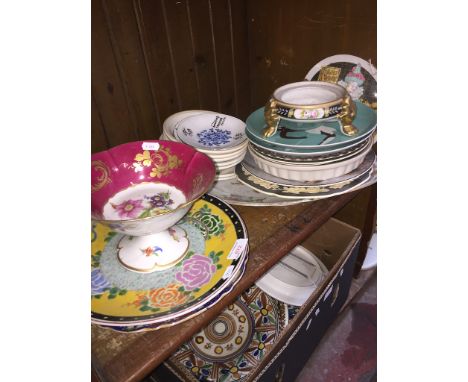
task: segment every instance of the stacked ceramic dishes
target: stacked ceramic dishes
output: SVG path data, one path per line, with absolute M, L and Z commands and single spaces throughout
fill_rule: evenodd
M 91 291 L 91 315 L 93 323 L 120 331 L 135 331 L 152 330 L 176 324 L 199 314 L 214 304 L 233 288 L 242 276 L 247 262 L 248 246 L 245 225 L 237 212 L 220 199 L 205 193 L 211 187 L 215 174 L 214 164 L 206 155 L 183 143 L 164 141 L 146 141 L 129 143 L 93 155 L 91 165 L 92 180 Z
M 245 132 L 245 123 L 237 118 L 231 116 L 210 111 L 196 110 L 190 110 L 177 113 L 167 118 L 163 125 L 163 133 L 160 139 L 164 139 L 181 142 L 191 146 L 210 157 L 216 165 L 216 180 L 222 180 L 235 178 L 235 166 L 242 161 L 246 153 L 248 141 Z
M 377 118 L 375 110 L 359 101 L 351 99 L 345 88 L 339 85 L 320 81 L 304 81 L 283 86 L 275 91 L 266 106 L 253 112 L 246 121 L 246 134 L 249 140 L 248 153 L 243 163 L 235 169 L 240 181 L 259 191 L 283 197 L 312 199 L 329 196 L 348 191 L 367 181 L 375 169 L 375 155 L 371 149 L 374 143 Z

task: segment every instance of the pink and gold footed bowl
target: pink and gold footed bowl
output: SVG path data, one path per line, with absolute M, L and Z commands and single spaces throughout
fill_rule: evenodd
M 208 156 L 187 145 L 176 142 L 151 140 L 127 143 L 92 155 L 91 160 L 91 216 L 94 221 L 105 225 L 117 232 L 124 234 L 118 245 L 118 257 L 121 263 L 130 270 L 141 272 L 151 272 L 168 268 L 174 265 L 184 257 L 189 245 L 187 235 L 183 229 L 174 225 L 187 213 L 194 202 L 212 187 L 215 175 L 215 166 Z

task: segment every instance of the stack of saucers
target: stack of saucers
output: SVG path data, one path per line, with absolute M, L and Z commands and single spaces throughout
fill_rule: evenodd
M 241 162 L 246 154 L 248 141 L 245 132 L 245 123 L 237 118 L 231 116 L 210 111 L 196 110 L 189 110 L 174 114 L 164 121 L 162 139 L 182 142 L 193 147 L 209 156 L 215 164 L 217 171 L 216 180 L 221 180 L 235 178 L 235 168 L 237 164 Z
M 375 140 L 377 118 L 375 110 L 358 101 L 351 101 L 345 89 L 338 85 L 315 81 L 305 81 L 287 85 L 276 90 L 266 107 L 258 109 L 249 116 L 246 122 L 246 134 L 249 140 L 247 166 L 240 165 L 236 170 L 239 179 L 259 191 L 274 192 L 277 184 L 294 186 L 296 191 L 302 186 L 308 187 L 312 197 L 329 185 L 339 189 L 336 183 L 350 181 L 358 177 L 364 181 L 374 167 L 375 155 L 371 149 Z M 256 179 L 246 176 L 247 172 L 251 173 L 254 166 Z M 295 196 L 304 197 L 304 193 Z M 313 190 L 314 185 L 320 187 Z

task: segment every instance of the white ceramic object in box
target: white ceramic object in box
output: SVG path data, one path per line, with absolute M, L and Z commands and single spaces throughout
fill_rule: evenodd
M 363 161 L 368 152 L 370 151 L 372 146 L 369 144 L 368 148 L 352 158 L 342 161 L 319 166 L 308 164 L 295 164 L 274 162 L 261 158 L 253 151 L 249 149 L 249 152 L 258 167 L 266 173 L 280 178 L 299 181 L 320 181 L 339 177 L 350 172 L 358 167 Z
M 328 271 L 324 264 L 311 252 L 302 246 L 297 246 L 261 278 L 255 283 L 259 288 L 276 299 L 291 305 L 300 306 L 305 302 L 327 276 Z
M 177 138 L 182 142 L 198 149 L 210 150 L 229 149 L 237 146 L 246 141 L 245 128 L 245 123 L 239 119 L 228 115 L 218 114 L 200 114 L 185 118 L 178 123 L 174 133 Z

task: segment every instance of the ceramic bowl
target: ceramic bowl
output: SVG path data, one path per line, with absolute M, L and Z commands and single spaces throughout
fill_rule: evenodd
M 264 137 L 269 137 L 275 134 L 278 123 L 280 119 L 284 119 L 303 122 L 314 122 L 332 119 L 339 119 L 342 125 L 342 130 L 345 135 L 352 136 L 356 134 L 357 130 L 351 123 L 356 113 L 356 109 L 354 103 L 345 88 L 339 85 L 331 83 L 319 81 L 300 81 L 302 82 L 291 83 L 280 87 L 276 89 L 265 107 L 265 120 L 267 123 L 267 127 L 264 132 Z
M 127 143 L 93 155 L 91 159 L 91 211 L 92 219 L 109 227 L 118 232 L 133 236 L 149 235 L 166 230 L 182 218 L 194 202 L 212 186 L 216 172 L 214 163 L 208 156 L 187 145 L 176 142 L 152 140 Z
M 359 166 L 364 160 L 371 147 L 370 143 L 367 148 L 351 158 L 328 164 L 319 165 L 307 163 L 295 163 L 275 161 L 268 160 L 263 157 L 261 157 L 253 150 L 249 150 L 250 154 L 258 167 L 266 173 L 282 179 L 301 181 L 317 181 L 326 180 L 339 177 L 350 172 Z
M 182 120 L 188 117 L 196 115 L 205 114 L 212 114 L 216 112 L 205 110 L 185 110 L 180 112 L 174 113 L 164 120 L 163 125 L 163 134 L 165 135 L 165 139 L 172 141 L 178 141 L 174 135 L 174 130 L 178 123 Z
M 194 115 L 181 120 L 177 125 L 174 132 L 174 136 L 179 140 L 198 149 L 209 150 L 214 150 L 233 149 L 246 141 L 245 128 L 245 123 L 239 119 L 225 114 L 210 114 L 204 113 L 202 114 Z

